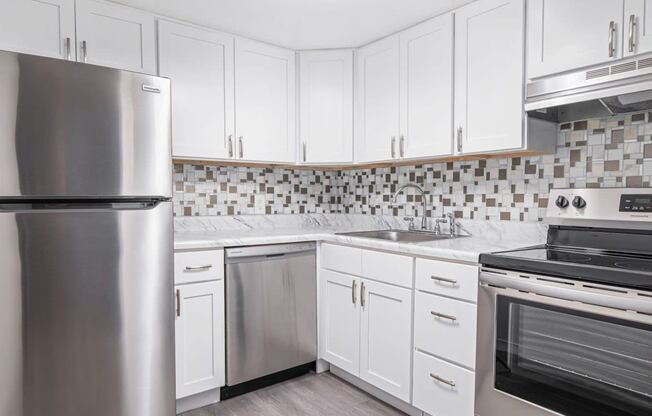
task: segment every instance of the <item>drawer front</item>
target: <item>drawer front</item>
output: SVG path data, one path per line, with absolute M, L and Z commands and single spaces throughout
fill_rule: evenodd
M 476 266 L 433 260 L 421 259 L 417 259 L 416 264 L 416 285 L 417 289 L 473 302 L 477 302 L 477 298 L 479 279 L 479 268 Z
M 446 298 L 421 292 L 416 292 L 415 299 L 415 348 L 419 349 L 473 369 L 475 365 L 475 354 L 477 309 L 475 305 L 456 300 Z
M 414 357 L 413 392 L 413 405 L 429 414 L 439 416 L 473 416 L 474 410 L 474 404 L 475 376 L 474 372 L 464 369 L 443 361 L 416 351 Z
M 321 244 L 321 267 L 326 269 L 359 276 L 361 273 L 361 249 L 351 247 L 329 244 Z
M 413 257 L 368 250 L 362 250 L 362 276 L 371 279 L 408 288 L 413 288 Z
M 204 251 L 174 252 L 174 256 L 175 284 L 181 284 L 212 280 L 216 280 L 224 278 L 224 250 L 206 250 Z

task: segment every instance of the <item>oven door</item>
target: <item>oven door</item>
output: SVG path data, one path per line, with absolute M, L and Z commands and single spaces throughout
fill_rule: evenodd
M 476 377 L 476 416 L 631 416 L 652 415 L 652 297 L 644 293 L 559 279 L 482 270 L 478 304 L 478 337 Z

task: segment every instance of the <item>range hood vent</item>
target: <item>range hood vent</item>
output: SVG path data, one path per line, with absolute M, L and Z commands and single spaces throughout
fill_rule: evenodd
M 600 118 L 619 114 L 652 110 L 652 55 L 643 58 L 619 62 L 611 65 L 535 80 L 527 84 L 527 98 L 525 108 L 529 116 L 558 123 L 589 118 Z

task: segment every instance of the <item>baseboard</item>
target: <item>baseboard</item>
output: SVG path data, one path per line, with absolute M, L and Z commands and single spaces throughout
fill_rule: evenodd
M 207 406 L 216 403 L 220 402 L 220 388 L 215 389 L 193 395 L 176 400 L 176 413 L 179 414 L 192 410 Z
M 374 386 L 351 374 L 335 366 L 330 365 L 330 372 L 336 376 L 382 401 L 411 416 L 425 416 L 425 413 L 411 405 L 397 398 Z

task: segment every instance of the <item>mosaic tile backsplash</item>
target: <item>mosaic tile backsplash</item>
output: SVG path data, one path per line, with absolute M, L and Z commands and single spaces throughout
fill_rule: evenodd
M 556 155 L 449 162 L 409 166 L 333 171 L 239 167 L 227 167 L 180 164 L 174 165 L 174 212 L 176 216 L 317 213 L 347 213 L 404 216 L 421 216 L 421 196 L 409 189 L 393 203 L 392 194 L 403 184 L 414 182 L 425 188 L 428 217 L 438 217 L 451 212 L 460 218 L 495 220 L 540 221 L 544 215 L 550 189 L 574 187 L 649 187 L 652 183 L 652 111 L 560 124 Z

